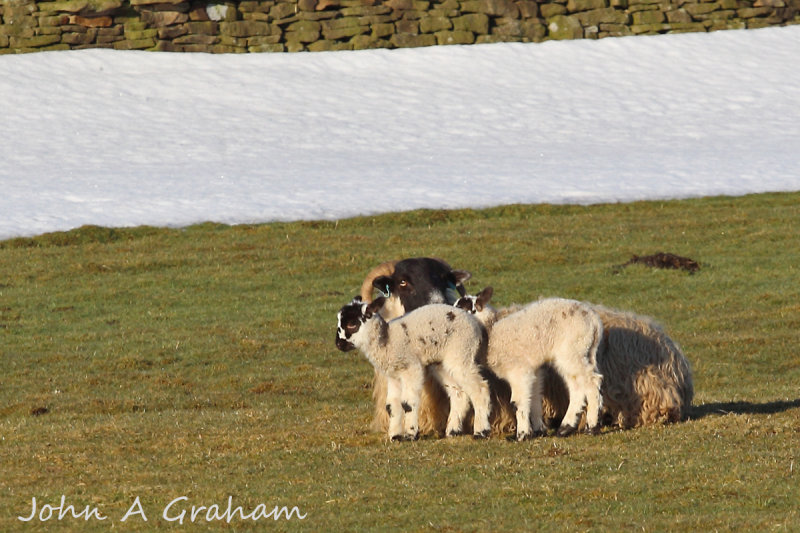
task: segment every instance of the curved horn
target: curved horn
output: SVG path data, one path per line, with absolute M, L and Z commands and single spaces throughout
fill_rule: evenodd
M 399 261 L 388 261 L 383 263 L 382 263 L 372 269 L 367 275 L 361 287 L 360 294 L 364 303 L 371 303 L 372 301 L 373 289 L 372 282 L 377 278 L 381 276 L 391 276 L 394 272 L 395 265 Z

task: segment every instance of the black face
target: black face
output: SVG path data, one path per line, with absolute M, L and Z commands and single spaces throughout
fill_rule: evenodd
M 347 352 L 356 348 L 349 340 L 352 335 L 357 332 L 363 323 L 364 319 L 362 312 L 362 303 L 353 303 L 343 306 L 337 315 L 338 319 L 336 342 L 336 346 L 340 351 Z
M 469 272 L 453 270 L 444 262 L 430 258 L 414 258 L 402 260 L 396 264 L 394 272 L 391 277 L 383 276 L 375 279 L 373 286 L 385 294 L 396 295 L 400 300 L 406 313 L 428 304 L 437 302 L 448 303 L 448 289 L 456 289 L 463 292 L 462 282 L 469 278 Z
M 465 296 L 460 298 L 455 302 L 454 306 L 462 309 L 470 313 L 474 314 L 476 313 L 475 304 L 475 297 L 471 296 Z

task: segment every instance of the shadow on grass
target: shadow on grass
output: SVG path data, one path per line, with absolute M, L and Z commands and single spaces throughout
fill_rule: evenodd
M 789 401 L 777 401 L 765 403 L 739 402 L 730 402 L 710 403 L 693 406 L 690 419 L 700 419 L 710 415 L 741 414 L 774 414 L 784 412 L 794 408 L 800 407 L 800 399 Z

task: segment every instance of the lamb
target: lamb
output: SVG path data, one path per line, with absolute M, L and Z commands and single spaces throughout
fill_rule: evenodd
M 477 438 L 486 438 L 492 430 L 489 423 L 490 401 L 489 387 L 476 362 L 480 351 L 485 349 L 485 334 L 482 327 L 469 313 L 446 304 L 427 305 L 387 323 L 378 313 L 387 298 L 381 296 L 367 305 L 357 295 L 351 303 L 342 307 L 337 316 L 337 330 L 336 345 L 342 352 L 358 348 L 372 364 L 378 374 L 386 377 L 387 393 L 384 404 L 389 418 L 388 434 L 391 440 L 416 440 L 419 435 L 419 418 L 420 400 L 427 370 L 443 385 L 450 399 L 450 411 L 447 422 L 446 435 L 453 436 L 461 434 L 471 401 L 474 411 L 473 435 Z
M 534 302 L 501 317 L 488 303 L 492 295 L 492 287 L 487 287 L 476 297 L 462 297 L 454 305 L 476 314 L 489 333 L 487 360 L 489 368 L 499 377 L 508 382 L 511 388 L 511 403 L 516 409 L 517 428 L 516 436 L 519 441 L 546 434 L 542 411 L 541 383 L 544 376 L 544 368 L 547 363 L 564 379 L 569 393 L 569 405 L 557 432 L 557 436 L 569 436 L 577 430 L 585 403 L 588 432 L 595 433 L 599 432 L 602 401 L 600 390 L 603 376 L 597 372 L 596 354 L 603 333 L 603 325 L 598 315 L 581 302 L 559 298 L 548 298 Z
M 604 376 L 601 388 L 603 399 L 604 418 L 624 429 L 659 423 L 673 423 L 688 418 L 693 396 L 693 382 L 690 364 L 678 346 L 652 318 L 586 303 L 600 318 L 604 327 L 603 338 L 597 353 L 598 370 Z M 570 398 L 561 379 L 551 371 L 547 371 L 545 379 L 545 410 L 550 417 L 557 420 L 565 413 Z M 518 310 L 519 306 L 497 309 L 485 308 L 492 294 L 488 293 L 464 299 L 457 303 L 463 308 L 476 310 L 479 320 L 491 322 Z

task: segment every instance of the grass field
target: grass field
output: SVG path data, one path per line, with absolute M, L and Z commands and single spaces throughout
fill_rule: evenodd
M 800 531 L 800 268 L 800 193 L 591 206 L 510 206 L 485 210 L 421 211 L 339 221 L 245 226 L 200 225 L 184 229 L 94 227 L 0 243 L 0 525 L 1 531 L 207 529 L 282 531 L 532 531 L 708 531 L 715 530 Z M 493 284 L 498 305 L 558 295 L 656 316 L 693 363 L 696 396 L 692 419 L 680 424 L 620 431 L 608 428 L 600 436 L 548 437 L 518 444 L 497 437 L 483 443 L 465 438 L 395 443 L 369 431 L 371 366 L 357 352 L 341 353 L 334 348 L 335 312 L 356 293 L 367 270 L 382 260 L 433 254 L 472 272 L 471 293 Z M 633 265 L 614 273 L 631 255 L 669 251 L 696 259 L 702 266 L 696 274 Z M 229 499 L 245 513 L 287 506 L 306 516 L 206 521 L 209 506 L 227 507 Z M 61 497 L 79 513 L 89 507 L 107 519 L 58 516 Z M 16 518 L 31 515 L 33 497 L 40 513 L 27 523 Z

